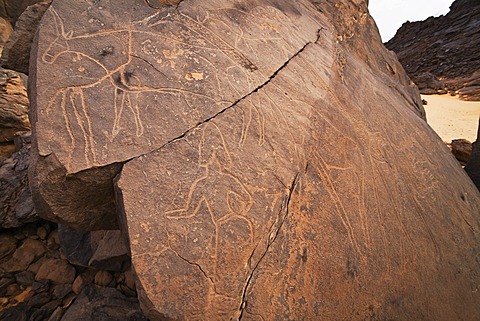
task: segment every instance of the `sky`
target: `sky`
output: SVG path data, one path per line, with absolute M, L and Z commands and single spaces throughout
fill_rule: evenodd
M 376 22 L 383 40 L 385 42 L 391 39 L 404 22 L 409 21 L 419 21 L 424 20 L 431 16 L 439 16 L 448 13 L 450 5 L 455 1 L 451 0 L 369 0 L 369 10 Z

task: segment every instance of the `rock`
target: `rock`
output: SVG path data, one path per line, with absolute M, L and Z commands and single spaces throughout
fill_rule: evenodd
M 57 307 L 48 320 L 49 321 L 60 321 L 65 311 L 64 310 L 62 307 Z
M 73 290 L 73 286 L 70 284 L 59 284 L 55 285 L 53 290 L 52 292 L 53 296 L 57 299 L 62 299 Z
M 6 234 L 1 234 L 0 237 L 0 261 L 6 257 L 14 253 L 17 247 L 17 238 L 16 240 L 13 236 Z
M 79 294 L 83 289 L 86 285 L 93 283 L 94 280 L 96 276 L 94 275 L 96 274 L 94 270 L 86 270 L 88 271 L 83 272 L 77 276 L 72 286 L 72 290 L 75 294 Z
M 458 161 L 464 164 L 467 163 L 471 156 L 472 152 L 472 143 L 469 141 L 465 139 L 454 139 L 456 140 L 452 140 L 451 145 L 453 155 L 455 156 Z
M 446 15 L 435 18 L 431 17 L 424 21 L 412 22 L 407 22 L 399 29 L 394 37 L 385 44 L 387 48 L 394 51 L 408 74 L 419 87 L 422 93 L 438 93 L 446 87 L 449 91 L 457 91 L 461 100 L 480 100 L 480 87 L 473 85 L 480 81 L 480 59 L 478 53 L 478 49 L 480 45 L 480 35 L 478 31 L 480 27 L 480 3 L 476 0 L 455 0 L 450 8 L 450 12 Z
M 282 320 L 411 319 L 454 320 L 480 317 L 479 295 L 471 289 L 480 283 L 478 268 L 480 195 L 439 138 L 425 122 L 420 97 L 393 54 L 385 50 L 364 1 L 226 1 L 183 1 L 174 7 L 154 9 L 140 1 L 93 2 L 54 0 L 41 23 L 32 55 L 30 91 L 34 129 L 31 183 L 40 214 L 85 230 L 102 228 L 117 212 L 119 227 L 128 232 L 138 294 L 145 313 L 153 320 Z M 61 320 L 93 320 L 92 312 L 110 314 L 91 305 L 109 306 L 96 298 L 94 285 L 87 285 Z M 110 311 L 127 316 L 123 302 Z M 85 13 L 72 19 L 72 12 Z M 110 194 L 115 185 L 117 196 Z
M 2 51 L 5 44 L 13 31 L 13 29 L 12 25 L 9 20 L 3 17 L 0 17 L 0 56 Z
M 14 279 L 10 277 L 2 277 L 0 280 L 0 297 L 3 296 L 5 296 L 8 288 L 10 285 L 14 283 Z
M 46 292 L 50 290 L 51 282 L 49 279 L 44 279 L 34 282 L 32 285 L 31 292 L 34 293 L 39 293 Z
M 9 308 L 3 311 L 0 311 L 0 320 L 11 321 L 29 321 L 29 318 L 32 313 L 32 308 L 26 305 L 27 304 L 20 303 L 19 305 L 12 307 Z
M 73 229 L 65 225 L 61 224 L 59 227 L 59 235 L 61 242 L 62 251 L 71 263 L 87 267 L 92 267 L 98 269 L 107 269 L 111 271 L 122 271 L 129 262 L 129 250 L 126 244 L 125 238 L 119 230 L 106 230 L 87 232 Z
M 37 235 L 38 235 L 40 239 L 45 240 L 47 238 L 48 232 L 46 228 L 42 226 L 37 229 Z
M 134 290 L 136 289 L 135 284 L 135 276 L 133 271 L 126 271 L 124 275 L 125 275 L 125 285 L 132 290 Z
M 0 68 L 0 143 L 13 142 L 16 132 L 22 131 L 26 131 L 30 129 L 30 125 L 28 117 L 28 106 L 29 102 L 27 97 L 26 86 L 26 82 L 22 79 L 22 75 L 14 71 Z
M 100 288 L 93 285 L 88 285 L 77 298 L 73 304 L 66 312 L 61 320 L 64 321 L 91 321 L 95 320 L 122 321 L 147 321 L 147 319 L 140 310 L 138 303 L 135 299 L 125 297 L 122 293 L 115 289 L 111 288 Z
M 31 194 L 28 182 L 28 170 L 30 146 L 23 146 L 19 151 L 15 153 L 8 159 L 0 163 L 0 228 L 9 228 L 21 226 L 21 225 L 38 220 L 38 217 L 34 208 Z
M 102 271 L 98 271 L 95 276 L 94 282 L 96 285 L 105 287 L 112 283 L 114 280 L 113 276 L 107 271 L 101 270 Z
M 5 68 L 17 71 L 28 75 L 29 58 L 34 35 L 41 18 L 49 6 L 51 1 L 51 0 L 34 4 L 26 8 L 21 15 L 15 25 L 15 29 L 5 45 L 0 60 L 0 65 Z
M 27 303 L 29 306 L 39 308 L 50 301 L 51 299 L 51 294 L 47 292 L 43 292 L 36 294 L 29 299 Z
M 20 247 L 16 249 L 11 259 L 1 264 L 0 263 L 0 268 L 8 272 L 23 271 L 27 269 L 30 264 L 38 259 L 45 253 L 46 249 L 45 245 L 41 242 L 37 240 L 29 239 L 25 239 Z
M 480 189 L 480 116 L 479 118 L 479 123 L 478 128 L 477 137 L 476 141 L 472 144 L 472 151 L 471 156 L 467 163 L 465 167 L 465 169 L 467 173 L 474 183 L 479 191 Z
M 21 284 L 19 285 L 29 286 L 33 284 L 35 280 L 35 275 L 33 272 L 29 271 L 22 271 L 16 274 L 15 273 L 15 277 L 16 283 Z
M 67 260 L 59 259 L 46 259 L 43 263 L 37 273 L 35 279 L 38 280 L 46 279 L 50 280 L 55 283 L 60 284 L 71 284 L 75 279 L 76 272 L 74 267 L 69 264 Z
M 46 1 L 44 0 L 1 0 L 0 2 L 1 6 L 0 10 L 0 14 L 2 17 L 6 17 L 12 20 L 12 22 L 15 26 L 16 21 L 21 15 L 27 7 L 39 2 Z

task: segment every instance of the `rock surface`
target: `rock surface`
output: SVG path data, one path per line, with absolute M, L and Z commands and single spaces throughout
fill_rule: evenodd
M 460 163 L 464 165 L 467 163 L 471 156 L 472 152 L 472 143 L 469 141 L 465 139 L 456 139 L 451 142 L 452 153 Z
M 400 61 L 408 74 L 419 87 L 420 91 L 425 94 L 446 93 L 446 91 L 457 92 L 462 100 L 480 100 L 480 56 L 477 51 L 480 46 L 480 2 L 476 0 L 456 0 L 452 5 L 448 14 L 437 18 L 431 17 L 424 21 L 416 22 L 407 22 L 398 30 L 394 38 L 386 43 L 387 48 L 396 52 Z
M 41 18 L 52 0 L 42 2 L 29 6 L 21 15 L 15 25 L 15 29 L 14 31 L 4 46 L 0 61 L 0 65 L 5 68 L 28 74 L 30 53 L 34 35 Z
M 30 144 L 27 143 L 20 147 L 19 151 L 14 153 L 10 158 L 0 161 L 0 228 L 7 228 L 18 227 L 25 223 L 32 222 L 38 219 L 33 203 L 27 177 L 29 160 Z M 29 139 L 28 133 L 23 139 Z
M 31 181 L 40 215 L 86 229 L 99 229 L 111 223 L 118 209 L 120 226 L 128 231 L 141 304 L 150 320 L 339 320 L 398 319 L 411 320 L 480 319 L 480 293 L 473 291 L 480 283 L 478 267 L 480 218 L 480 194 L 424 119 L 420 97 L 392 53 L 385 51 L 365 1 L 288 1 L 284 0 L 238 1 L 185 1 L 156 9 L 141 1 L 54 1 L 42 21 L 34 49 L 31 70 L 32 120 L 35 140 Z M 100 273 L 96 283 L 106 284 L 110 276 Z M 86 12 L 72 19 L 72 12 Z M 114 175 L 117 195 L 112 193 Z
M 465 167 L 466 172 L 480 191 L 480 116 L 479 118 L 479 123 L 478 128 L 477 137 L 476 141 L 472 144 L 472 153 Z
M 13 144 L 14 139 L 16 132 L 22 131 L 26 131 L 30 129 L 30 125 L 28 117 L 28 102 L 26 87 L 26 78 L 22 75 L 14 71 L 0 68 L 0 144 L 8 143 Z

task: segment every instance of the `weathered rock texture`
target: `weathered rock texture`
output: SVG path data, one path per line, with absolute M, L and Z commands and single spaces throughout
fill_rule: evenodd
M 25 131 L 30 129 L 30 124 L 28 118 L 28 102 L 26 87 L 26 78 L 19 73 L 6 69 L 0 68 L 0 144 L 4 144 L 8 143 L 13 144 L 15 135 L 19 131 Z
M 426 94 L 441 93 L 448 91 L 457 91 L 461 99 L 468 100 L 480 100 L 480 56 L 478 52 L 480 45 L 480 2 L 476 0 L 456 0 L 452 5 L 448 14 L 437 18 L 431 17 L 424 21 L 416 22 L 407 22 L 398 30 L 394 38 L 386 43 L 386 47 L 396 52 L 400 61 L 408 74 L 419 87 L 421 92 Z
M 479 123 L 478 128 L 477 137 L 476 141 L 472 144 L 472 153 L 465 168 L 469 176 L 480 191 L 480 116 L 479 118 Z
M 100 201 L 92 198 L 101 192 L 106 204 L 112 204 L 111 179 L 116 173 L 117 203 L 121 225 L 128 230 L 142 306 L 152 320 L 385 320 L 451 320 L 480 318 L 480 292 L 475 290 L 480 283 L 479 263 L 480 195 L 443 143 L 424 121 L 420 98 L 393 54 L 384 49 L 365 1 L 184 1 L 157 9 L 141 1 L 61 1 L 54 1 L 41 22 L 31 68 L 31 99 L 36 151 L 30 177 L 40 214 L 84 228 L 99 228 L 106 207 L 94 213 Z M 85 207 L 92 209 L 84 218 Z
M 38 219 L 34 208 L 28 181 L 27 173 L 29 161 L 30 143 L 23 146 L 9 158 L 2 161 L 0 159 L 0 228 L 8 228 L 17 227 L 28 222 L 34 221 Z
M 36 3 L 41 2 L 46 0 L 0 0 L 0 16 L 7 18 L 11 21 L 14 26 L 17 20 L 27 7 Z
M 2 67 L 18 71 L 28 75 L 30 53 L 34 35 L 41 18 L 52 0 L 42 2 L 29 6 L 21 15 L 15 25 L 15 30 L 4 46 L 0 61 Z

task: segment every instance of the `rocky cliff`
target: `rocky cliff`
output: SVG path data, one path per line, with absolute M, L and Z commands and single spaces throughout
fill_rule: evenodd
M 438 93 L 445 93 L 449 91 L 458 93 L 461 99 L 468 100 L 480 100 L 480 56 L 478 52 L 480 45 L 480 2 L 476 0 L 456 0 L 452 5 L 447 15 L 438 17 L 431 17 L 424 21 L 414 22 L 405 22 L 391 40 L 385 44 L 387 48 L 396 52 L 400 61 L 411 78 L 419 87 L 420 91 L 427 94 Z
M 475 290 L 480 282 L 478 267 L 480 218 L 480 194 L 438 137 L 425 122 L 420 97 L 393 53 L 384 49 L 375 24 L 368 13 L 366 1 L 265 0 L 257 1 L 158 1 L 59 0 L 52 3 L 41 22 L 32 53 L 29 88 L 33 132 L 32 163 L 28 172 L 38 215 L 75 227 L 92 230 L 119 227 L 127 234 L 142 308 L 151 320 L 387 320 L 451 320 L 480 318 L 480 294 Z

